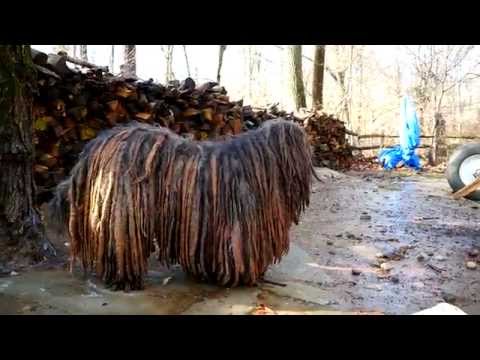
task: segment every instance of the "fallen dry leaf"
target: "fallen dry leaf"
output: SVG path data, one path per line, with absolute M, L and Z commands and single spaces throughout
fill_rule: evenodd
M 276 315 L 277 313 L 275 311 L 263 304 L 259 304 L 252 312 L 252 315 Z

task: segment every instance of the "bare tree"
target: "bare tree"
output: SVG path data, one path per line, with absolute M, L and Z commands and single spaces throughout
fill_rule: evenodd
M 363 54 L 363 47 L 359 49 L 358 61 L 357 59 L 358 71 L 357 84 L 358 93 L 356 97 L 357 103 L 357 115 L 356 120 L 357 118 L 358 124 L 357 125 L 359 129 L 363 129 L 365 132 L 365 117 L 363 113 L 364 105 L 364 66 L 365 60 Z M 359 141 L 356 137 L 351 140 L 355 141 Z M 353 128 L 352 124 L 349 125 Z
M 33 171 L 34 165 L 33 123 L 32 106 L 36 75 L 31 56 L 30 45 L 0 45 L 0 92 L 2 96 L 0 103 L 0 154 L 0 166 L 2 173 L 0 180 L 0 246 L 6 246 L 10 250 L 12 256 L 18 255 L 35 260 L 42 260 L 46 250 L 53 249 L 46 238 L 39 213 L 35 206 L 36 189 L 34 183 Z
M 303 81 L 302 58 L 302 45 L 290 45 L 288 48 L 289 81 L 289 85 L 293 97 L 296 110 L 306 107 L 305 91 Z
M 80 45 L 80 56 L 81 60 L 88 61 L 87 45 Z
M 440 112 L 445 96 L 459 84 L 468 80 L 471 73 L 478 63 L 474 64 L 472 69 L 465 69 L 461 70 L 467 58 L 473 49 L 473 45 L 422 45 L 415 48 L 410 47 L 406 47 L 407 52 L 410 56 L 413 66 L 416 83 L 413 90 L 418 101 L 425 110 L 432 105 L 434 112 Z
M 182 45 L 185 58 L 186 65 L 187 71 L 188 78 L 189 77 L 191 77 L 190 67 L 189 65 L 189 61 L 186 45 Z
M 174 45 L 168 45 L 164 46 L 161 46 L 162 51 L 164 54 L 165 59 L 166 63 L 165 78 L 166 83 L 167 83 L 175 79 L 175 77 L 173 71 L 173 55 Z
M 400 64 L 398 60 L 395 63 L 395 93 L 398 98 L 400 98 L 402 95 L 402 73 Z
M 312 107 L 315 109 L 323 109 L 323 91 L 324 79 L 325 57 L 325 45 L 316 45 L 313 63 L 313 69 L 312 92 Z
M 336 45 L 334 46 L 329 46 L 330 49 L 328 55 L 333 55 L 334 61 L 332 61 L 326 69 L 327 71 L 335 81 L 340 91 L 340 100 L 337 106 L 337 113 L 347 125 L 349 128 L 351 125 L 351 112 L 352 74 L 352 65 L 356 60 L 358 52 L 357 51 L 357 46 L 353 45 Z
M 115 49 L 115 45 L 111 45 L 110 63 L 110 72 L 112 72 L 113 74 L 114 68 L 114 63 Z
M 217 83 L 220 83 L 221 77 L 221 71 L 223 63 L 223 59 L 224 53 L 226 49 L 227 45 L 219 45 L 219 57 L 217 71 Z
M 136 45 L 125 45 L 124 52 L 124 65 L 122 71 L 123 75 L 126 76 L 136 76 Z
M 249 45 L 244 48 L 247 74 L 248 85 L 247 83 L 248 95 L 250 101 L 254 101 L 255 95 L 258 95 L 258 91 L 260 87 L 258 86 L 260 70 L 261 66 L 261 56 L 258 49 L 257 45 Z
M 413 88 L 416 99 L 420 106 L 422 113 L 428 114 L 427 109 L 434 112 L 430 113 L 427 119 L 423 119 L 424 124 L 429 125 L 434 136 L 432 152 L 430 155 L 430 160 L 432 164 L 436 164 L 447 159 L 446 134 L 446 119 L 442 113 L 442 107 L 446 96 L 450 93 L 454 94 L 454 90 L 462 83 L 468 80 L 471 72 L 479 63 L 475 62 L 469 67 L 466 62 L 474 47 L 471 45 L 424 45 L 415 47 L 405 47 L 408 53 L 412 62 L 416 83 Z

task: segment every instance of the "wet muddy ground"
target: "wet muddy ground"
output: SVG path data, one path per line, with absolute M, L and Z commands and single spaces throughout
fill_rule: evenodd
M 178 267 L 167 270 L 152 264 L 145 291 L 126 293 L 108 291 L 92 277 L 85 278 L 81 271 L 69 274 L 63 261 L 28 269 L 17 269 L 0 274 L 0 314 L 266 314 L 410 314 L 443 302 L 454 304 L 469 314 L 480 314 L 480 255 L 476 255 L 480 247 L 479 204 L 468 200 L 452 200 L 449 188 L 442 174 L 412 174 L 404 172 L 387 173 L 381 172 L 341 174 L 324 169 L 318 169 L 323 182 L 315 183 L 310 208 L 303 216 L 300 224 L 292 229 L 292 243 L 290 253 L 269 271 L 266 278 L 277 284 L 263 283 L 257 287 L 228 289 L 197 283 L 186 277 Z M 477 269 L 467 269 L 467 262 L 477 264 Z M 57 246 L 62 247 L 65 239 L 58 239 Z

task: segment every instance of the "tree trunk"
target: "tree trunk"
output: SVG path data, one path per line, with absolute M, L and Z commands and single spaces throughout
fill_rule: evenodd
M 342 97 L 342 106 L 341 113 L 343 113 L 342 118 L 342 119 L 347 127 L 348 128 L 350 128 L 350 116 L 349 99 L 350 95 L 348 91 L 345 79 L 346 75 L 346 71 L 344 71 L 337 73 L 338 77 L 338 82 L 341 89 Z
M 0 166 L 2 173 L 0 180 L 0 246 L 10 256 L 18 256 L 37 261 L 55 251 L 46 238 L 38 210 L 35 207 L 35 186 L 33 176 L 34 150 L 33 139 L 33 115 L 32 111 L 33 97 L 33 90 L 36 79 L 36 74 L 31 57 L 30 46 L 26 45 L 0 45 L 0 105 Z
M 246 50 L 245 59 L 247 63 L 248 72 L 248 76 L 246 78 L 248 82 L 248 96 L 249 102 L 253 102 L 253 87 L 254 89 L 253 83 L 255 82 L 254 67 L 254 62 L 253 60 L 255 51 L 255 45 L 249 45 L 244 49 Z
M 349 126 L 349 130 L 353 129 L 352 128 L 352 121 L 353 123 L 352 115 L 352 111 L 353 89 L 353 77 L 354 49 L 355 45 L 350 45 L 350 53 L 349 70 L 349 74 L 348 79 L 349 77 L 348 86 L 348 112 Z
M 316 45 L 315 49 L 314 60 L 313 78 L 312 85 L 312 108 L 314 109 L 321 110 L 323 107 L 323 91 L 324 75 L 325 53 L 325 45 Z
M 431 165 L 437 165 L 447 160 L 448 154 L 448 149 L 446 135 L 446 122 L 441 113 L 436 112 L 434 116 L 434 124 L 432 149 L 431 154 L 430 161 Z
M 363 103 L 364 95 L 363 97 L 364 91 L 364 61 L 363 54 L 360 58 L 359 63 L 359 89 L 358 104 L 359 124 L 358 129 L 358 133 L 366 133 L 366 118 L 367 118 L 363 113 L 363 107 L 364 101 Z M 399 98 L 401 94 L 399 92 Z
M 165 77 L 166 83 L 167 83 L 175 79 L 175 77 L 173 71 L 173 53 L 174 45 L 167 45 L 165 51 L 164 49 L 166 64 L 166 70 Z M 162 48 L 163 50 L 163 45 Z
M 187 73 L 188 77 L 191 77 L 191 75 L 188 56 L 186 45 L 182 45 L 183 47 L 184 54 L 186 63 Z
M 81 60 L 88 61 L 87 45 L 80 45 L 80 56 Z
M 125 45 L 124 52 L 124 65 L 123 70 L 122 72 L 124 76 L 136 76 L 136 45 Z
M 112 74 L 114 71 L 114 63 L 115 49 L 115 45 L 111 45 L 110 63 L 110 69 L 109 69 Z
M 219 48 L 219 58 L 217 72 L 217 83 L 220 83 L 221 77 L 221 71 L 223 63 L 223 56 L 226 49 L 227 45 L 220 45 Z
M 289 48 L 288 58 L 289 62 L 289 79 L 290 87 L 294 101 L 295 107 L 297 111 L 301 108 L 306 108 L 306 103 L 305 94 L 303 81 L 302 60 L 302 50 L 301 45 L 290 45 Z

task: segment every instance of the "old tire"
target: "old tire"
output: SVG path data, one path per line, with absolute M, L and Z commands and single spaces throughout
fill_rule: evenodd
M 455 192 L 474 181 L 475 177 L 474 175 L 477 170 L 480 175 L 480 143 L 470 143 L 458 147 L 449 159 L 446 171 L 446 177 L 453 191 Z M 471 200 L 480 201 L 480 190 L 476 190 L 465 197 Z

